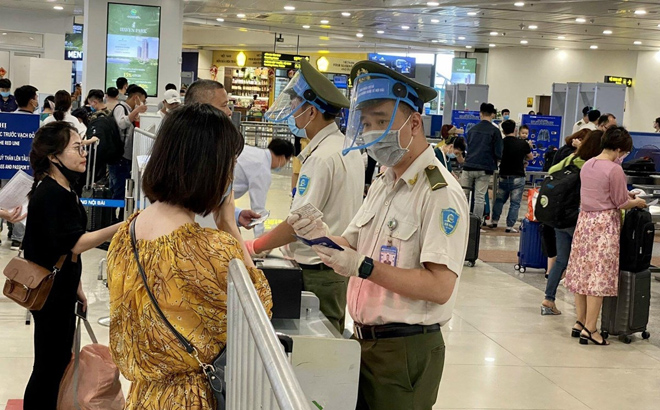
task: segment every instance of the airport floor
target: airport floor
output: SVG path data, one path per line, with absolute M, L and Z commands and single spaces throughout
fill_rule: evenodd
M 560 289 L 557 304 L 563 315 L 550 317 L 539 315 L 545 285 L 542 272 L 531 270 L 522 277 L 514 271 L 511 263 L 487 263 L 479 261 L 474 268 L 464 268 L 453 318 L 442 330 L 447 344 L 445 369 L 435 409 L 597 409 L 601 410 L 642 409 L 657 409 L 660 397 L 660 282 L 653 281 L 651 340 L 636 337 L 632 344 L 626 345 L 614 338 L 610 346 L 583 346 L 570 336 L 570 329 L 576 318 L 572 298 L 564 289 Z M 32 327 L 25 325 L 25 311 L 4 297 L 0 298 L 0 410 L 9 399 L 22 397 L 32 366 Z M 90 321 L 101 343 L 108 344 L 108 330 L 97 323 L 98 318 L 108 315 L 108 292 L 101 281 L 97 280 L 99 262 L 105 255 L 105 251 L 93 250 L 83 255 L 83 285 L 90 303 Z M 289 196 L 290 175 L 275 175 L 267 203 L 273 219 L 285 219 L 290 201 Z M 517 251 L 518 237 L 484 235 L 482 239 L 482 249 L 503 252 Z M 0 266 L 4 266 L 15 253 L 10 251 L 5 231 L 1 234 L 3 242 L 0 248 Z M 249 200 L 245 197 L 238 201 L 239 206 L 248 206 Z M 90 343 L 85 334 L 83 344 Z

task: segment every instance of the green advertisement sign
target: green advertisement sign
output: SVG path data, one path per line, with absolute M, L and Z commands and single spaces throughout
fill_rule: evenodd
M 106 88 L 115 86 L 117 77 L 126 77 L 130 85 L 134 84 L 144 88 L 149 96 L 156 96 L 158 89 L 159 48 L 160 26 L 160 7 L 108 3 L 106 70 Z

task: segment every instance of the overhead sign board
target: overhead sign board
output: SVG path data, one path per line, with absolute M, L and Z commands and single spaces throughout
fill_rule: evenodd
M 624 77 L 616 76 L 605 76 L 605 78 L 604 82 L 607 83 L 617 84 L 621 85 L 625 85 L 628 87 L 632 87 L 633 83 L 633 78 Z
M 395 71 L 408 77 L 414 78 L 416 69 L 416 59 L 412 57 L 404 57 L 380 54 L 376 53 L 370 53 L 368 56 L 369 61 L 373 61 L 378 63 Z
M 262 66 L 265 67 L 269 67 L 283 69 L 296 69 L 300 68 L 300 60 L 310 58 L 307 56 L 265 52 L 263 53 Z
M 73 24 L 73 33 L 65 33 L 65 55 L 63 59 L 73 61 L 83 61 L 83 25 L 77 24 Z

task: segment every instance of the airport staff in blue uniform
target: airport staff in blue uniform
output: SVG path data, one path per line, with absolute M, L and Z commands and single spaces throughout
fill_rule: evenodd
M 366 148 L 369 155 L 388 168 L 372 185 L 361 208 L 341 237 L 331 237 L 345 249 L 341 251 L 321 246 L 313 247 L 324 263 L 340 275 L 349 277 L 348 298 L 349 313 L 355 321 L 354 336 L 361 344 L 361 364 L 358 409 L 401 409 L 430 410 L 436 400 L 444 365 L 445 349 L 441 328 L 451 317 L 468 242 L 469 213 L 466 198 L 458 182 L 435 157 L 433 149 L 426 141 L 421 114 L 424 103 L 436 98 L 436 91 L 376 63 L 366 61 L 355 64 L 351 76 L 354 85 L 344 154 Z M 301 233 L 320 228 L 318 221 L 311 221 L 306 225 L 299 222 L 296 227 Z M 313 236 L 320 236 L 325 232 L 315 232 Z

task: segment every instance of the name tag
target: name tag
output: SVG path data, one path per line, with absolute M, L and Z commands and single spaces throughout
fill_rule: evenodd
M 381 249 L 379 262 L 393 266 L 397 266 L 398 252 L 398 248 L 391 246 L 382 246 Z

